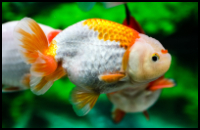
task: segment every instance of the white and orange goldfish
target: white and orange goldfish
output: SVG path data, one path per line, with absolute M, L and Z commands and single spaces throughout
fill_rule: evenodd
M 122 119 L 124 117 L 125 113 L 132 113 L 139 112 L 143 112 L 147 119 L 148 121 L 149 117 L 147 111 L 158 99 L 163 88 L 169 88 L 175 86 L 175 82 L 171 79 L 164 78 L 164 76 L 161 76 L 161 77 L 152 82 L 135 87 L 132 87 L 126 88 L 117 92 L 107 94 L 107 95 L 109 99 L 113 104 L 114 106 L 112 112 L 112 116 L 113 120 L 115 123 L 119 123 Z
M 124 89 L 117 92 L 109 93 L 107 95 L 110 100 L 113 104 L 112 116 L 113 120 L 115 123 L 119 123 L 123 118 L 126 113 L 132 113 L 139 112 L 143 112 L 147 120 L 149 120 L 149 115 L 147 111 L 158 99 L 160 95 L 161 91 L 161 89 L 175 86 L 175 84 L 174 80 L 165 78 L 162 76 L 157 79 L 149 83 L 139 85 L 136 87 L 129 87 Z M 126 14 L 126 18 L 123 23 L 123 25 L 125 25 L 136 30 L 140 33 L 144 34 L 144 30 L 142 29 L 140 25 L 135 19 L 135 18 L 130 15 L 130 12 L 126 4 L 125 3 Z
M 139 33 L 133 29 L 117 23 L 101 19 L 92 19 L 84 20 L 68 27 L 57 35 L 49 45 L 46 35 L 38 24 L 33 20 L 29 18 L 24 18 L 15 26 L 14 35 L 17 45 L 19 45 L 26 62 L 31 65 L 30 72 L 31 77 L 29 75 L 31 89 L 35 94 L 40 95 L 45 93 L 52 85 L 54 81 L 66 75 L 77 87 L 72 90 L 70 100 L 77 115 L 82 116 L 87 114 L 92 109 L 100 94 L 105 93 L 110 93 L 121 90 L 125 88 L 141 86 L 146 84 L 160 77 L 169 69 L 171 62 L 171 57 L 167 50 L 162 46 L 160 42 L 155 39 Z M 6 73 L 6 75 L 13 75 L 10 73 Z
M 14 28 L 17 24 L 20 21 L 11 21 L 13 22 L 9 22 L 2 24 L 2 86 L 2 92 L 11 92 L 15 91 L 24 90 L 30 88 L 29 81 L 30 83 L 30 64 L 26 64 L 24 61 L 24 60 L 19 51 L 19 47 L 14 40 L 13 34 Z M 39 25 L 42 29 L 47 37 L 49 43 L 61 30 L 56 30 L 50 27 L 45 25 L 39 24 Z

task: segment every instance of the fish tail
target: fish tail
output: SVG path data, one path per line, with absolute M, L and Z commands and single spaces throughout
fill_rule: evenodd
M 31 89 L 34 93 L 38 95 L 43 94 L 52 86 L 53 82 L 59 78 L 60 78 L 66 74 L 60 64 L 59 66 L 56 60 L 55 61 L 54 55 L 51 55 L 47 53 L 48 49 L 49 49 L 48 42 L 47 38 L 45 34 L 38 24 L 33 20 L 29 18 L 23 18 L 16 26 L 14 30 L 14 36 L 15 40 L 19 46 L 21 48 L 19 48 L 27 64 L 31 64 L 30 72 L 31 74 L 30 83 Z M 61 70 L 63 71 L 61 73 L 60 69 Z

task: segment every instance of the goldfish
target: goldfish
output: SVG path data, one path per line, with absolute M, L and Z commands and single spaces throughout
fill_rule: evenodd
M 107 94 L 108 99 L 114 104 L 112 112 L 112 116 L 113 120 L 115 123 L 119 123 L 123 118 L 126 112 L 127 113 L 132 113 L 139 112 L 143 112 L 147 120 L 149 120 L 149 115 L 147 111 L 158 99 L 161 93 L 161 91 L 163 88 L 167 88 L 174 87 L 175 85 L 175 83 L 173 79 L 168 79 L 163 77 L 165 76 L 161 76 L 160 78 L 156 79 L 156 80 L 146 84 L 140 85 L 136 87 L 132 87 L 126 88 L 117 92 Z
M 21 90 L 25 90 L 30 88 L 30 83 L 29 85 L 30 79 L 30 67 L 32 67 L 28 64 L 26 64 L 23 58 L 20 53 L 18 44 L 15 42 L 13 34 L 14 28 L 17 24 L 20 21 L 11 21 L 13 22 L 9 22 L 2 24 L 2 86 L 2 92 L 12 92 Z M 39 25 L 47 37 L 49 43 L 61 30 L 57 30 L 45 25 L 41 24 L 39 24 Z
M 107 95 L 108 99 L 112 102 L 113 106 L 112 113 L 112 118 L 115 123 L 119 123 L 122 120 L 126 113 L 132 113 L 139 112 L 143 112 L 143 113 L 148 121 L 149 119 L 149 115 L 147 111 L 158 99 L 163 88 L 167 88 L 174 87 L 176 84 L 174 80 L 172 79 L 164 78 L 164 76 L 162 76 L 157 79 L 148 83 L 139 85 L 136 87 L 129 87 L 121 90 L 117 92 L 109 93 Z M 136 30 L 140 33 L 145 34 L 144 30 L 142 29 L 140 25 L 135 19 L 135 18 L 130 15 L 130 12 L 126 4 L 125 3 L 126 14 L 126 18 L 123 23 L 123 25 L 125 25 Z
M 171 56 L 158 40 L 140 33 L 133 29 L 118 23 L 107 20 L 95 18 L 83 20 L 68 27 L 53 38 L 49 45 L 46 36 L 40 26 L 32 18 L 24 18 L 15 26 L 14 33 L 14 38 L 19 46 L 26 63 L 31 65 L 30 70 L 30 90 L 37 95 L 44 94 L 53 84 L 57 80 L 66 75 L 72 83 L 76 85 L 71 92 L 69 101 L 72 105 L 74 110 L 78 116 L 84 116 L 93 108 L 100 94 L 109 93 L 121 90 L 125 88 L 141 86 L 146 84 L 160 77 L 169 69 L 171 62 Z

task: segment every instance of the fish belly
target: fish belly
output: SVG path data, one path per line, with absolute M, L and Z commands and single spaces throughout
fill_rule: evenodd
M 154 92 L 145 90 L 147 89 L 144 88 L 146 87 L 140 86 L 140 89 L 138 86 L 138 89 L 132 88 L 123 89 L 122 91 L 112 94 L 107 95 L 111 102 L 118 108 L 126 112 L 142 112 L 146 110 L 150 107 L 156 102 L 160 95 L 161 91 L 161 90 L 154 91 Z

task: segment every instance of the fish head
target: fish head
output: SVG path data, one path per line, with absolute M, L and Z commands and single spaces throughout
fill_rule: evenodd
M 149 82 L 154 80 L 158 78 L 166 73 L 170 66 L 171 62 L 171 56 L 168 52 L 162 45 L 159 41 L 155 39 L 144 34 L 139 34 L 140 38 L 136 39 L 135 43 L 131 46 L 130 51 L 127 71 L 131 79 L 132 80 L 138 82 Z

